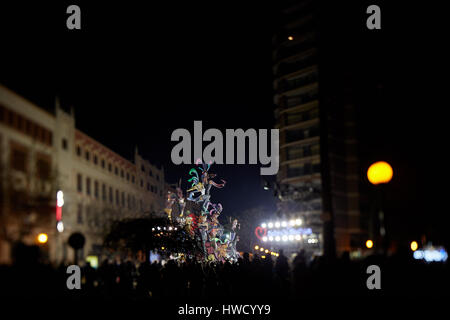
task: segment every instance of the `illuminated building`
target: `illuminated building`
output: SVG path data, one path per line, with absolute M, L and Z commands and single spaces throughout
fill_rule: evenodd
M 279 211 L 286 219 L 301 218 L 317 237 L 306 242 L 304 248 L 315 253 L 328 253 L 332 256 L 336 248 L 338 254 L 344 251 L 351 251 L 361 244 L 361 233 L 359 202 L 359 167 L 357 153 L 354 105 L 350 97 L 348 83 L 342 79 L 345 75 L 336 67 L 340 62 L 333 56 L 334 52 L 327 42 L 328 30 L 324 30 L 319 23 L 319 5 L 314 1 L 289 1 L 293 5 L 281 7 L 277 23 L 278 27 L 273 37 L 273 61 L 276 127 L 280 129 L 280 170 L 277 177 L 279 204 Z
M 136 148 L 134 161 L 129 161 L 76 128 L 74 114 L 65 112 L 56 102 L 55 113 L 49 113 L 4 87 L 0 85 L 0 183 L 1 189 L 0 196 L 1 224 L 6 226 L 0 234 L 0 262 L 9 263 L 10 245 L 25 228 L 28 233 L 22 240 L 29 244 L 34 244 L 37 234 L 44 233 L 48 235 L 46 246 L 50 259 L 55 262 L 72 261 L 74 251 L 67 246 L 67 239 L 73 232 L 80 232 L 85 236 L 86 242 L 79 259 L 89 256 L 101 256 L 103 238 L 114 220 L 133 217 L 143 217 L 162 212 L 165 196 L 165 179 L 163 169 L 153 165 L 141 157 Z

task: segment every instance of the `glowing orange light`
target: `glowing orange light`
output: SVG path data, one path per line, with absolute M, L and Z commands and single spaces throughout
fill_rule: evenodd
M 48 240 L 48 235 L 44 233 L 40 233 L 37 237 L 37 241 L 42 244 L 45 244 Z
M 369 168 L 367 172 L 367 176 L 370 182 L 375 185 L 383 183 L 387 183 L 392 180 L 393 174 L 393 169 L 387 162 L 381 161 L 372 164 Z
M 370 249 L 373 247 L 373 241 L 371 240 L 367 240 L 366 243 L 366 247 Z
M 294 38 L 291 36 L 289 36 L 288 39 L 290 41 L 292 41 Z
M 410 245 L 410 247 L 412 251 L 416 251 L 418 248 L 418 243 L 416 241 L 412 241 Z

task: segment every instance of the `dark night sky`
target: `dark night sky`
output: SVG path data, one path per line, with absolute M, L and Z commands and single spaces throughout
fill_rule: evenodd
M 52 108 L 55 94 L 60 94 L 65 105 L 73 105 L 76 111 L 77 127 L 131 160 L 136 143 L 143 155 L 154 163 L 164 164 L 168 182 L 175 182 L 179 177 L 186 178 L 190 166 L 178 167 L 170 164 L 170 132 L 180 127 L 192 130 L 194 120 L 203 120 L 203 128 L 271 128 L 273 123 L 271 40 L 273 8 L 260 2 L 197 1 L 178 5 L 148 5 L 143 8 L 141 2 L 116 4 L 108 2 L 93 4 L 83 1 L 76 1 L 82 9 L 82 32 L 71 32 L 65 29 L 65 7 L 70 3 L 26 5 L 20 1 L 13 6 L 1 7 L 1 62 L 0 81 L 41 106 Z M 375 35 L 366 30 L 364 5 L 350 3 L 351 10 L 342 10 L 342 20 L 360 21 L 359 39 L 347 48 L 337 45 L 336 49 L 352 54 L 357 71 L 355 77 L 360 96 L 365 97 L 358 106 L 360 151 L 362 170 L 372 161 L 384 159 L 393 165 L 396 174 L 388 190 L 389 208 L 385 209 L 391 217 L 393 231 L 413 238 L 425 232 L 435 239 L 447 238 L 440 200 L 445 192 L 437 186 L 447 172 L 441 150 L 445 143 L 445 129 L 442 111 L 446 104 L 441 98 L 444 83 L 436 77 L 447 68 L 439 61 L 445 56 L 443 48 L 444 33 L 437 16 L 438 8 L 414 7 L 405 2 L 397 7 L 379 2 L 383 13 L 383 30 Z M 258 166 L 217 166 L 213 169 L 228 182 L 227 188 L 214 192 L 213 197 L 230 212 L 262 205 L 273 210 L 275 202 L 262 190 Z M 340 29 L 339 18 L 331 28 Z

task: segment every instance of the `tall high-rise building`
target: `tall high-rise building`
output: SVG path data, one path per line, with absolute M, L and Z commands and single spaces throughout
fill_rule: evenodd
M 276 31 L 273 37 L 273 49 L 274 95 L 276 125 L 280 130 L 280 170 L 277 178 L 279 187 L 280 213 L 288 218 L 302 218 L 306 227 L 311 228 L 312 234 L 301 241 L 300 246 L 308 251 L 321 254 L 334 255 L 336 249 L 338 253 L 353 250 L 361 233 L 359 218 L 359 171 L 355 135 L 354 107 L 345 83 L 330 83 L 333 62 L 327 43 L 329 37 L 327 28 L 323 28 L 323 14 L 316 1 L 291 1 L 291 5 L 283 6 L 279 11 Z

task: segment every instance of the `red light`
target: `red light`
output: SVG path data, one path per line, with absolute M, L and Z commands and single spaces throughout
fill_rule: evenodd
M 62 219 L 62 207 L 56 206 L 56 220 L 59 221 Z

